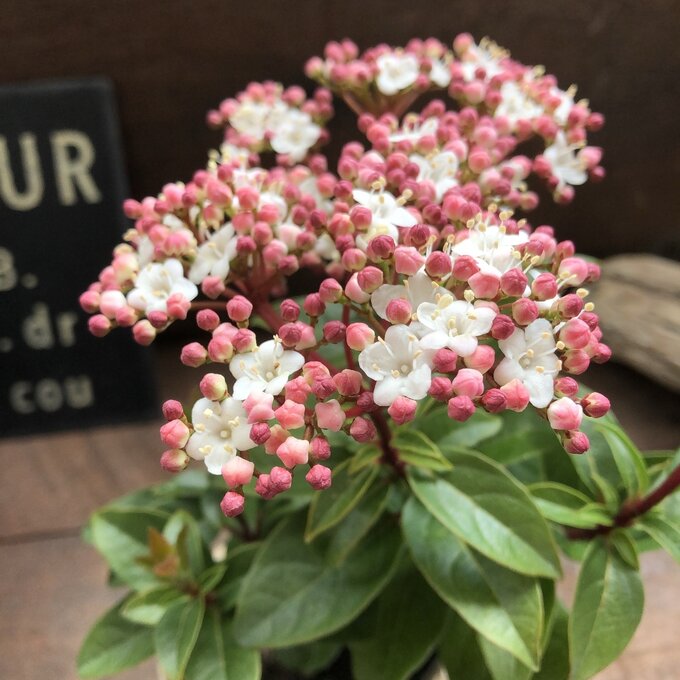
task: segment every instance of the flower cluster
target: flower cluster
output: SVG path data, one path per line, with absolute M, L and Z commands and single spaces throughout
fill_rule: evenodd
M 331 485 L 331 469 L 325 465 L 339 432 L 360 443 L 389 442 L 391 428 L 413 421 L 420 401 L 441 402 L 452 421 L 465 422 L 479 409 L 492 413 L 536 409 L 550 424 L 569 453 L 584 453 L 590 443 L 581 429 L 582 417 L 600 417 L 610 409 L 607 398 L 594 392 L 580 397 L 575 376 L 610 357 L 585 286 L 599 277 L 599 266 L 577 255 L 571 241 L 558 241 L 551 226 L 533 227 L 513 212 L 533 210 L 539 195 L 527 185 L 532 173 L 546 181 L 558 201 L 570 200 L 574 186 L 602 175 L 599 148 L 585 146 L 585 132 L 601 126 L 602 119 L 536 68 L 521 66 L 491 42 L 474 43 L 467 35 L 457 37 L 450 51 L 436 40 L 413 41 L 401 50 L 381 45 L 360 55 L 353 42 L 330 43 L 324 58 L 309 61 L 308 73 L 344 96 L 360 112 L 359 127 L 370 144 L 347 143 L 332 174 L 324 157 L 307 153 L 322 137 L 321 120 L 331 112 L 326 90 L 307 102 L 299 89 L 256 83 L 209 115 L 213 124 L 227 124 L 226 143 L 188 183 L 167 184 L 159 196 L 125 203 L 126 213 L 136 221 L 112 261 L 81 299 L 94 334 L 103 336 L 115 326 L 130 326 L 137 341 L 145 345 L 174 320 L 193 319 L 201 335 L 182 349 L 181 362 L 192 367 L 212 366 L 199 382 L 202 396 L 187 413 L 178 401 L 165 402 L 161 438 L 168 448 L 161 460 L 165 470 L 180 471 L 191 459 L 203 461 L 210 473 L 222 475 L 229 489 L 221 506 L 226 515 L 238 515 L 244 508 L 244 487 L 256 479 L 255 492 L 268 499 L 289 488 L 299 465 L 315 490 Z M 443 101 L 432 101 L 421 111 L 398 116 L 421 91 L 446 88 L 462 108 L 448 111 Z M 286 297 L 288 277 L 303 268 L 309 294 L 302 298 Z M 531 136 L 545 140 L 544 152 L 532 159 L 519 148 Z M 279 154 L 274 167 L 261 168 L 258 153 L 271 149 Z M 257 449 L 269 455 L 267 466 L 256 467 Z

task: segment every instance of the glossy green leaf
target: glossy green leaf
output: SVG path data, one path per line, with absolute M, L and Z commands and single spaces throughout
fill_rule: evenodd
M 316 494 L 309 509 L 307 525 L 304 534 L 306 542 L 312 541 L 321 534 L 337 524 L 347 516 L 357 504 L 368 489 L 378 473 L 378 466 L 367 466 L 353 476 L 348 473 L 349 461 L 345 461 L 333 470 L 332 484 L 330 488 Z
M 571 670 L 571 680 L 584 680 L 591 677 L 604 668 L 621 654 L 635 631 L 640 620 L 643 606 L 643 591 L 639 573 L 623 560 L 616 550 L 608 549 L 602 541 L 593 541 L 589 547 L 580 572 L 569 623 L 569 633 Z
M 206 593 L 212 591 L 222 580 L 226 572 L 227 566 L 225 562 L 220 562 L 209 567 L 198 577 L 198 585 L 202 592 Z
M 350 644 L 354 680 L 405 680 L 426 661 L 437 642 L 445 620 L 447 608 L 416 570 L 411 566 L 398 574 L 383 592 L 373 606 L 377 609 L 373 630 L 360 641 Z
M 205 616 L 197 639 L 187 665 L 185 675 L 186 680 L 258 680 L 261 676 L 261 661 L 259 651 L 240 647 L 234 639 L 231 621 L 222 619 L 217 609 L 212 609 Z
M 596 428 L 605 438 L 626 489 L 630 495 L 642 495 L 649 486 L 649 478 L 644 460 L 640 452 L 619 425 L 606 421 L 596 423 Z
M 218 590 L 218 597 L 221 605 L 227 610 L 233 608 L 235 605 L 245 577 L 251 566 L 257 552 L 261 547 L 262 543 L 247 543 L 230 550 L 227 557 L 227 570 L 225 577 Z
M 528 680 L 533 676 L 533 671 L 522 663 L 515 657 L 506 651 L 489 642 L 486 638 L 479 636 L 478 642 L 486 665 L 493 679 L 494 680 Z
M 429 583 L 445 602 L 451 607 L 473 628 L 493 643 L 506 650 L 532 669 L 538 668 L 544 620 L 543 604 L 538 580 L 507 569 L 487 559 L 461 542 L 418 501 L 414 497 L 406 504 L 402 517 L 402 528 L 405 540 L 416 564 Z
M 312 677 L 330 665 L 339 655 L 343 648 L 343 644 L 336 641 L 320 640 L 309 644 L 276 650 L 272 651 L 272 657 L 276 664 L 293 671 L 305 677 Z
M 498 433 L 502 427 L 503 423 L 500 417 L 491 415 L 481 410 L 477 410 L 471 418 L 464 423 L 459 423 L 449 418 L 445 406 L 439 406 L 433 412 L 429 413 L 422 419 L 417 419 L 419 429 L 438 445 L 445 454 L 448 448 L 473 447 Z
M 389 522 L 379 522 L 354 550 L 350 558 L 336 564 L 328 560 L 322 540 L 307 544 L 303 538 L 304 517 L 291 517 L 280 524 L 269 536 L 258 553 L 240 591 L 236 611 L 234 628 L 238 641 L 245 646 L 269 647 L 276 648 L 300 644 L 324 637 L 346 625 L 368 606 L 390 579 L 400 551 L 399 531 Z
M 568 631 L 568 614 L 562 605 L 558 602 L 555 607 L 551 623 L 551 632 L 541 662 L 541 669 L 533 676 L 532 680 L 568 680 L 570 671 Z
M 111 569 L 118 577 L 135 590 L 145 590 L 160 584 L 159 580 L 148 567 L 138 562 L 138 558 L 145 556 L 149 553 L 148 538 L 148 529 L 153 528 L 160 532 L 168 517 L 164 512 L 150 511 L 124 507 L 116 509 L 105 509 L 94 514 L 91 520 L 92 540 L 98 551 L 103 555 Z
M 636 525 L 650 536 L 672 556 L 676 561 L 680 562 L 680 526 L 658 514 L 648 513 Z
M 354 475 L 365 467 L 375 465 L 380 457 L 382 456 L 382 451 L 374 444 L 367 444 L 360 447 L 352 456 L 348 464 L 348 471 L 351 476 Z
M 171 586 L 161 586 L 161 587 L 133 595 L 126 603 L 121 612 L 124 617 L 129 620 L 143 625 L 152 626 L 156 626 L 169 607 L 181 599 L 186 600 L 187 596 Z
M 553 482 L 541 482 L 528 487 L 535 503 L 542 515 L 548 520 L 565 526 L 581 528 L 590 528 L 600 525 L 611 525 L 611 517 L 604 512 L 604 508 L 598 507 L 586 496 L 580 492 L 568 486 Z
M 549 527 L 532 501 L 527 490 L 499 466 L 480 454 L 458 452 L 453 459 L 454 469 L 445 475 L 430 476 L 412 473 L 408 475 L 409 483 L 415 494 L 434 516 L 461 539 L 489 558 L 523 574 L 554 578 L 560 575 L 560 565 Z
M 407 465 L 417 468 L 423 468 L 438 471 L 444 471 L 452 468 L 452 464 L 445 458 L 440 449 L 435 443 L 419 430 L 400 429 L 394 434 L 393 445 L 397 451 L 400 460 Z
M 111 675 L 136 665 L 154 653 L 152 629 L 132 622 L 122 616 L 121 609 L 127 604 L 125 599 L 103 615 L 95 624 L 89 632 L 79 651 L 77 662 L 78 673 L 83 678 L 98 678 Z
M 451 611 L 442 634 L 437 653 L 439 661 L 445 668 L 450 680 L 492 680 L 481 652 L 475 631 L 461 618 Z
M 192 575 L 197 576 L 205 570 L 205 560 L 203 543 L 198 523 L 190 514 L 183 510 L 177 510 L 169 519 L 163 530 L 163 534 L 168 541 L 177 547 L 183 565 Z
M 185 670 L 199 635 L 205 614 L 205 604 L 202 598 L 195 598 L 185 602 L 177 602 L 169 608 L 159 622 L 156 628 L 154 637 L 156 652 L 160 664 L 170 680 L 183 680 Z
M 630 535 L 630 531 L 626 529 L 617 529 L 609 534 L 608 539 L 611 544 L 617 551 L 620 557 L 630 566 L 636 570 L 640 568 L 638 554 L 635 544 Z

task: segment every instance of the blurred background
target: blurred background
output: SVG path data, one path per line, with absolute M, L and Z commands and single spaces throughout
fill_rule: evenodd
M 610 396 L 619 417 L 641 449 L 675 448 L 680 440 L 680 364 L 676 356 L 680 341 L 680 276 L 676 260 L 680 259 L 680 136 L 677 123 L 680 106 L 680 2 L 676 0 L 537 0 L 509 1 L 296 0 L 288 2 L 245 3 L 228 0 L 106 0 L 2 0 L 0 86 L 36 80 L 104 76 L 112 81 L 122 134 L 121 145 L 132 197 L 155 195 L 167 181 L 186 179 L 205 162 L 207 149 L 219 145 L 219 135 L 204 125 L 205 112 L 252 81 L 268 79 L 314 87 L 303 75 L 304 63 L 330 40 L 351 37 L 362 49 L 380 42 L 403 45 L 411 38 L 433 36 L 448 44 L 460 31 L 493 38 L 525 64 L 544 64 L 565 89 L 572 82 L 608 122 L 591 140 L 604 149 L 605 182 L 580 186 L 573 204 L 562 208 L 545 199 L 530 221 L 556 225 L 558 237 L 574 239 L 579 251 L 606 258 L 627 253 L 651 253 L 668 259 L 617 259 L 605 271 L 600 309 L 610 309 L 604 340 L 617 339 L 616 355 L 629 364 L 597 367 L 587 374 L 590 385 Z M 90 511 L 113 497 L 164 477 L 158 466 L 158 421 L 74 430 L 0 440 L 0 574 L 0 677 L 8 680 L 75 679 L 73 658 L 87 626 L 118 596 L 106 589 L 104 565 L 78 535 Z M 610 680 L 668 680 L 676 676 L 680 658 L 673 632 L 673 603 L 680 595 L 680 579 L 669 558 L 646 558 L 642 565 L 649 599 L 642 627 L 623 659 L 600 677 Z M 169 333 L 152 348 L 159 399 L 185 398 L 198 379 L 196 372 L 178 364 L 180 339 Z M 356 134 L 354 114 L 337 101 L 331 153 Z M 120 678 L 147 680 L 155 673 L 150 665 Z M 96 271 L 107 263 L 90 257 L 85 264 Z M 10 360 L 0 352 L 0 364 Z

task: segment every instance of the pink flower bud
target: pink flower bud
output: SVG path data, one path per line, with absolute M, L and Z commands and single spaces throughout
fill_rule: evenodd
M 303 404 L 298 403 L 292 400 L 287 400 L 273 412 L 278 422 L 286 429 L 295 429 L 304 425 L 305 408 Z
M 311 387 L 305 378 L 301 376 L 299 376 L 288 382 L 285 388 L 285 395 L 286 399 L 294 401 L 303 405 L 311 392 Z
M 190 461 L 189 457 L 185 451 L 180 449 L 171 449 L 165 451 L 162 455 L 160 460 L 161 468 L 166 471 L 172 473 L 176 473 L 185 469 Z
M 514 332 L 516 327 L 513 321 L 509 316 L 503 314 L 499 314 L 493 319 L 491 330 L 490 332 L 492 337 L 497 340 L 503 340 L 509 338 Z
M 169 317 L 180 320 L 185 320 L 191 307 L 191 302 L 184 296 L 180 294 L 172 294 L 167 301 L 167 309 Z
M 292 482 L 292 475 L 290 471 L 284 468 L 276 466 L 271 469 L 269 476 L 269 483 L 270 489 L 276 493 L 280 493 L 290 489 Z
M 239 322 L 244 322 L 249 319 L 253 309 L 253 305 L 248 299 L 240 295 L 238 295 L 228 301 L 226 307 L 228 316 L 232 321 Z
M 232 488 L 248 484 L 251 480 L 254 473 L 254 463 L 239 456 L 233 456 L 222 466 L 222 475 L 228 487 Z
M 521 298 L 514 301 L 511 306 L 513 318 L 517 324 L 525 326 L 537 319 L 539 314 L 539 309 L 535 302 L 527 298 Z
M 565 295 L 555 302 L 552 308 L 555 311 L 564 319 L 574 318 L 580 314 L 584 305 L 582 298 L 574 293 Z
M 237 331 L 232 338 L 232 342 L 234 349 L 241 353 L 245 353 L 253 351 L 257 345 L 255 333 L 249 329 L 242 328 Z
M 373 266 L 368 266 L 357 273 L 358 284 L 365 293 L 372 293 L 383 284 L 383 271 Z
M 100 313 L 89 318 L 88 323 L 88 328 L 91 334 L 97 337 L 104 337 L 109 333 L 112 327 L 111 321 L 105 316 Z
M 208 355 L 211 361 L 219 363 L 226 363 L 233 357 L 234 349 L 232 343 L 226 334 L 215 334 L 208 344 Z
M 395 244 L 392 238 L 386 235 L 381 235 L 373 238 L 369 243 L 367 249 L 367 254 L 369 259 L 374 262 L 378 262 L 390 259 L 394 253 L 395 249 Z
M 164 402 L 162 406 L 162 412 L 165 419 L 169 421 L 182 418 L 184 415 L 184 413 L 182 405 L 179 401 L 170 399 Z
M 329 488 L 332 482 L 332 472 L 328 467 L 318 464 L 313 466 L 310 469 L 305 478 L 312 488 L 316 490 L 323 490 Z
M 261 392 L 251 392 L 242 404 L 248 415 L 248 423 L 253 423 L 272 419 L 275 415 L 273 408 L 273 395 Z
M 535 278 L 531 286 L 532 293 L 539 301 L 548 300 L 554 298 L 558 292 L 558 286 L 557 281 L 554 275 L 548 272 L 544 272 Z
M 346 330 L 346 342 L 349 347 L 354 350 L 360 351 L 364 349 L 375 341 L 375 332 L 367 325 L 361 322 L 357 322 L 349 325 Z
M 470 355 L 464 358 L 465 366 L 470 369 L 474 369 L 482 374 L 487 372 L 494 364 L 496 357 L 494 348 L 488 345 L 478 345 L 475 351 Z
M 450 418 L 459 422 L 464 422 L 470 418 L 474 413 L 476 409 L 474 404 L 468 396 L 460 395 L 449 399 L 447 407 L 447 413 Z
M 350 278 L 345 286 L 345 295 L 351 300 L 360 304 L 363 304 L 369 301 L 370 295 L 361 288 L 358 281 L 358 276 L 355 272 Z
M 513 379 L 500 388 L 506 397 L 506 405 L 507 409 L 517 412 L 522 412 L 528 406 L 530 399 L 530 394 L 524 384 L 519 379 Z
M 206 276 L 201 283 L 201 290 L 209 299 L 217 299 L 226 289 L 225 284 L 221 277 L 213 276 Z
M 501 389 L 495 388 L 491 388 L 483 395 L 480 401 L 485 410 L 491 413 L 500 413 L 508 407 L 508 401 L 507 396 Z
M 159 310 L 157 311 L 152 311 L 147 314 L 148 320 L 155 329 L 163 329 L 168 323 L 168 314 L 165 312 Z
M 579 387 L 577 381 L 572 378 L 567 376 L 559 377 L 555 382 L 554 389 L 556 396 L 575 397 L 578 392 Z
M 415 416 L 417 406 L 417 402 L 409 398 L 402 396 L 398 396 L 388 408 L 388 413 L 393 420 L 399 425 L 401 425 L 412 420 Z
M 260 445 L 264 444 L 271 438 L 271 430 L 267 423 L 262 422 L 252 424 L 249 434 L 250 438 L 255 444 Z
M 580 426 L 583 415 L 583 408 L 568 397 L 563 397 L 550 404 L 547 410 L 547 414 L 550 425 L 554 430 L 576 430 Z
M 337 400 L 333 399 L 323 403 L 318 403 L 315 407 L 315 412 L 317 419 L 318 426 L 323 429 L 327 429 L 336 432 L 341 430 L 345 420 L 345 415 L 344 411 Z
M 582 259 L 574 257 L 566 257 L 560 264 L 558 271 L 558 276 L 570 286 L 577 286 L 584 282 L 588 276 L 588 264 Z
M 255 492 L 263 498 L 267 499 L 271 499 L 276 495 L 276 491 L 271 487 L 269 474 L 260 474 L 257 479 L 255 487 Z
M 362 269 L 366 265 L 367 259 L 366 254 L 358 248 L 349 248 L 342 253 L 342 265 L 347 271 L 354 272 Z
M 321 284 L 319 288 L 319 298 L 322 303 L 329 304 L 336 302 L 343 296 L 343 289 L 340 283 L 336 279 L 330 278 L 326 278 Z M 318 316 L 320 314 L 314 314 L 314 316 Z
M 225 516 L 230 517 L 235 517 L 239 515 L 243 512 L 245 504 L 245 500 L 244 496 L 233 491 L 228 491 L 224 496 L 220 504 L 220 507 Z
M 346 325 L 340 321 L 332 320 L 323 325 L 323 336 L 326 341 L 333 344 L 336 343 L 344 342 L 346 335 Z
M 311 385 L 315 382 L 323 380 L 330 377 L 330 371 L 324 364 L 318 361 L 307 361 L 303 367 L 303 376 Z
M 433 367 L 435 371 L 443 373 L 450 373 L 456 371 L 458 355 L 452 349 L 444 348 L 439 350 L 434 354 L 433 361 Z
M 371 420 L 361 417 L 357 417 L 353 421 L 350 427 L 350 434 L 357 442 L 366 443 L 374 440 L 377 434 L 375 426 Z
M 569 349 L 582 349 L 587 346 L 591 338 L 591 331 L 587 324 L 578 318 L 574 318 L 566 322 L 560 331 L 559 338 Z
M 336 391 L 335 383 L 333 381 L 331 377 L 325 377 L 321 379 L 313 381 L 311 386 L 312 392 L 318 400 L 325 400 Z
M 478 265 L 474 258 L 468 255 L 464 255 L 456 258 L 453 264 L 453 277 L 460 281 L 468 281 L 468 279 L 479 272 L 480 270 Z
M 577 430 L 573 431 L 569 431 L 564 433 L 562 437 L 562 444 L 567 453 L 574 454 L 584 454 L 590 447 L 590 443 L 586 434 L 580 431 Z
M 505 272 L 500 279 L 500 285 L 501 289 L 506 295 L 514 297 L 521 297 L 524 293 L 528 283 L 527 277 L 521 269 L 517 268 L 512 268 Z
M 481 396 L 484 391 L 484 380 L 482 374 L 477 370 L 468 368 L 460 369 L 452 382 L 452 386 L 455 393 L 460 396 L 466 396 L 472 398 Z
M 145 346 L 151 345 L 156 336 L 156 331 L 150 323 L 145 318 L 135 323 L 132 329 L 134 340 L 139 344 Z
M 294 322 L 298 320 L 300 312 L 300 307 L 294 300 L 290 299 L 286 299 L 281 302 L 280 307 L 281 315 L 284 321 L 289 322 Z
M 452 268 L 451 257 L 440 251 L 433 251 L 427 258 L 425 264 L 425 269 L 428 275 L 434 279 L 441 279 L 451 274 Z
M 321 298 L 319 293 L 313 293 L 306 296 L 303 304 L 303 308 L 310 317 L 317 317 L 322 315 L 325 311 L 325 306 Z
M 99 309 L 103 314 L 110 318 L 115 318 L 117 310 L 127 306 L 127 302 L 125 297 L 121 291 L 117 290 L 106 290 L 100 294 Z
M 596 392 L 592 392 L 583 397 L 580 403 L 586 415 L 594 418 L 598 418 L 602 417 L 608 413 L 611 407 L 609 399 L 600 393 Z
M 206 348 L 197 342 L 193 342 L 186 345 L 182 348 L 180 358 L 181 361 L 185 366 L 196 367 L 203 365 L 207 361 L 208 355 Z
M 320 436 L 315 436 L 310 443 L 310 452 L 314 459 L 319 460 L 325 460 L 329 458 L 331 454 L 331 448 L 327 439 Z
M 204 397 L 214 401 L 221 401 L 227 394 L 227 384 L 224 376 L 214 373 L 208 373 L 204 375 L 199 384 L 199 388 Z
M 333 376 L 333 380 L 338 392 L 343 396 L 353 396 L 358 395 L 361 389 L 362 378 L 362 374 L 357 371 L 349 369 L 344 369 Z
M 396 298 L 389 301 L 386 308 L 386 316 L 389 321 L 394 324 L 408 324 L 411 320 L 413 310 L 408 300 L 401 298 Z
M 212 331 L 219 326 L 220 322 L 219 316 L 214 310 L 208 309 L 203 309 L 198 312 L 196 316 L 196 321 L 199 328 L 206 331 Z
M 363 412 L 368 413 L 374 412 L 378 408 L 374 401 L 372 392 L 366 391 L 360 394 L 357 400 L 357 405 Z
M 598 343 L 596 347 L 596 351 L 593 355 L 592 359 L 595 363 L 600 364 L 607 362 L 611 358 L 612 352 L 610 347 L 603 343 Z
M 492 299 L 496 297 L 499 291 L 500 283 L 500 279 L 492 273 L 480 271 L 469 278 L 467 282 L 476 297 L 487 299 Z
M 290 436 L 276 449 L 276 454 L 287 468 L 291 468 L 301 464 L 307 464 L 310 445 L 309 441 Z
M 136 322 L 138 318 L 138 314 L 136 310 L 129 306 L 127 306 L 117 310 L 115 315 L 116 321 L 120 327 L 130 327 Z
M 453 393 L 451 381 L 447 378 L 442 376 L 433 377 L 429 390 L 428 388 L 428 395 L 437 400 L 442 402 L 446 402 L 452 397 Z
M 100 293 L 94 290 L 88 290 L 79 296 L 79 302 L 82 309 L 88 313 L 93 313 L 99 310 Z
M 567 372 L 576 375 L 581 374 L 586 371 L 590 363 L 590 359 L 586 352 L 582 350 L 569 350 L 564 353 L 563 364 L 563 369 Z
M 399 246 L 395 249 L 394 260 L 397 273 L 409 276 L 415 275 L 423 265 L 425 261 L 424 256 L 420 254 L 416 248 L 409 246 Z

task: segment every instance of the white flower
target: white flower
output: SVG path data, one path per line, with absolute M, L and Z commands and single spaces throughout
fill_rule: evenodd
M 436 202 L 440 202 L 444 194 L 453 187 L 459 185 L 456 177 L 458 169 L 459 163 L 457 156 L 452 151 L 442 151 L 442 152 L 426 157 L 416 154 L 412 154 L 408 159 L 417 165 L 420 169 L 417 182 L 429 182 L 434 186 Z
M 187 454 L 197 460 L 203 460 L 210 474 L 220 475 L 224 465 L 240 451 L 249 450 L 257 445 L 249 437 L 250 427 L 247 421 L 247 414 L 240 400 L 230 397 L 220 403 L 204 398 L 197 400 L 192 410 L 192 422 L 194 430 L 186 446 Z
M 283 118 L 272 127 L 273 133 L 271 140 L 271 146 L 276 153 L 289 155 L 294 161 L 298 161 L 305 157 L 310 148 L 317 142 L 321 133 L 321 128 L 313 122 L 308 113 L 295 109 L 290 109 Z
M 267 129 L 267 119 L 271 112 L 271 106 L 267 104 L 248 100 L 244 100 L 229 119 L 229 124 L 241 134 L 260 141 L 264 136 Z
M 315 253 L 325 260 L 331 262 L 336 262 L 341 259 L 341 255 L 336 246 L 334 241 L 327 232 L 323 232 L 317 239 L 314 246 Z
M 446 347 L 453 350 L 462 357 L 470 356 L 477 349 L 479 336 L 489 332 L 496 314 L 492 309 L 482 306 L 476 306 L 465 300 L 456 300 L 448 294 L 441 297 L 437 304 L 426 302 L 421 304 L 417 310 L 418 321 L 430 331 L 421 340 L 421 347 L 430 350 L 436 350 Z
M 167 312 L 167 300 L 171 295 L 180 294 L 189 301 L 193 299 L 199 294 L 196 285 L 184 277 L 182 262 L 176 259 L 169 259 L 162 263 L 149 263 L 139 273 L 135 282 L 135 286 L 127 295 L 128 303 L 134 308 L 147 314 L 158 311 Z
M 417 57 L 412 54 L 402 53 L 387 53 L 379 56 L 376 60 L 376 64 L 378 68 L 378 74 L 376 80 L 376 84 L 380 92 L 386 95 L 393 95 L 407 88 L 415 83 L 418 77 L 420 69 Z
M 554 396 L 554 376 L 560 371 L 560 362 L 555 353 L 556 347 L 552 326 L 546 319 L 537 319 L 527 326 L 525 330 L 517 328 L 509 338 L 499 341 L 499 348 L 505 356 L 494 372 L 494 379 L 500 385 L 504 385 L 514 379 L 519 379 L 528 390 L 531 403 L 537 408 L 546 408 Z
M 434 117 L 430 117 L 421 123 L 405 121 L 397 131 L 389 135 L 389 141 L 394 144 L 403 141 L 415 142 L 425 136 L 431 136 L 436 135 L 439 125 L 439 120 Z
M 484 69 L 486 75 L 486 79 L 489 80 L 502 72 L 502 68 L 499 63 L 504 54 L 499 48 L 495 48 L 496 55 L 483 46 L 474 44 L 470 46 L 465 53 L 464 60 L 461 64 L 464 80 L 471 81 L 476 78 L 475 72 L 480 67 Z
M 383 284 L 371 294 L 371 303 L 376 313 L 383 319 L 387 319 L 386 308 L 390 301 L 394 299 L 406 299 L 410 304 L 414 314 L 422 303 L 436 303 L 447 291 L 432 280 L 422 268 L 418 273 L 404 281 L 404 285 Z M 411 326 L 411 330 L 418 334 L 418 329 Z
M 432 66 L 430 72 L 430 80 L 439 87 L 444 88 L 448 86 L 451 80 L 451 73 L 448 62 L 441 60 L 432 59 Z
M 365 250 L 372 239 L 380 235 L 389 235 L 397 244 L 399 236 L 397 227 L 410 227 L 416 225 L 416 220 L 410 212 L 403 207 L 396 197 L 387 191 L 371 192 L 360 189 L 355 189 L 352 194 L 355 201 L 359 204 L 371 210 L 372 216 L 372 221 L 367 231 L 356 236 L 356 242 L 359 247 Z
M 510 81 L 505 81 L 499 90 L 502 98 L 494 113 L 496 117 L 503 116 L 507 118 L 512 125 L 516 124 L 520 120 L 526 120 L 535 118 L 539 116 L 543 113 L 543 108 L 526 94 L 516 82 Z
M 552 145 L 546 148 L 543 155 L 550 165 L 552 173 L 558 180 L 558 187 L 562 187 L 565 185 L 583 185 L 587 180 L 587 173 L 583 162 L 578 155 L 579 144 L 568 144 L 565 136 L 563 132 L 558 132 Z
M 225 223 L 220 229 L 209 236 L 207 240 L 198 247 L 197 255 L 189 271 L 189 279 L 199 285 L 207 275 L 216 276 L 224 280 L 228 275 L 230 268 L 230 262 L 236 255 L 236 246 L 237 240 L 232 223 Z
M 431 384 L 431 368 L 428 362 L 430 357 L 421 347 L 418 339 L 406 325 L 394 325 L 387 329 L 385 338 L 379 340 L 362 351 L 359 356 L 359 365 L 367 376 L 376 381 L 373 397 L 378 406 L 390 406 L 398 396 L 403 396 L 416 400 L 424 399 Z
M 277 396 L 284 388 L 289 378 L 290 374 L 300 369 L 304 363 L 304 357 L 298 352 L 284 349 L 279 339 L 273 339 L 265 342 L 250 353 L 238 354 L 232 358 L 229 367 L 232 374 L 236 379 L 233 389 L 233 396 L 238 399 L 246 399 L 250 393 L 263 392 Z
M 241 147 L 224 141 L 220 147 L 220 163 L 225 164 L 229 163 L 238 165 L 240 167 L 247 167 L 250 151 L 246 148 Z
M 549 94 L 560 99 L 560 103 L 553 112 L 552 115 L 555 121 L 562 126 L 566 125 L 570 113 L 575 104 L 574 97 L 576 89 L 573 85 L 566 92 L 556 87 L 552 87 Z

